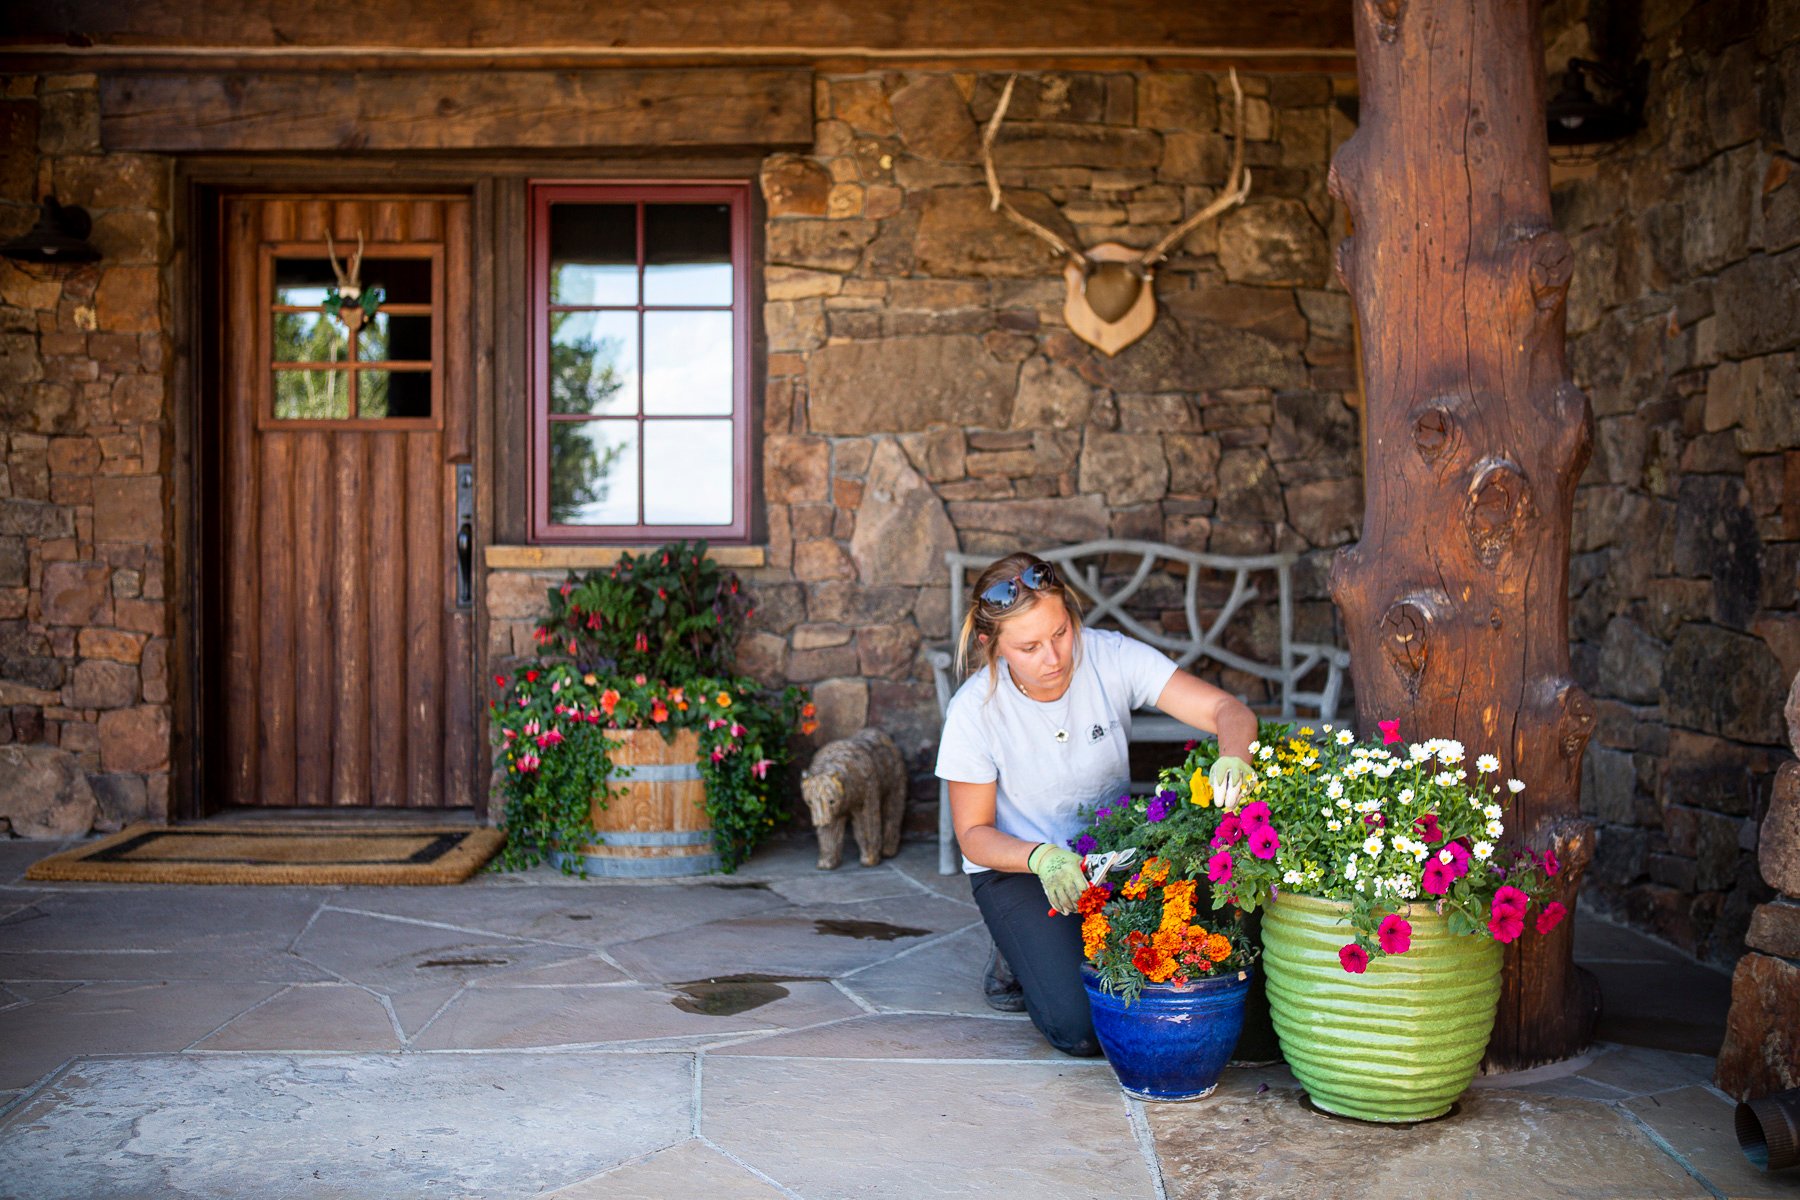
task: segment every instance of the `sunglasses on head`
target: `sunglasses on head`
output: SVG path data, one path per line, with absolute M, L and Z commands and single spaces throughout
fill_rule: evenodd
M 1051 564 L 1040 562 L 1027 567 L 1019 574 L 1007 579 L 997 581 L 979 592 L 979 600 L 1000 608 L 1011 607 L 1022 595 L 1021 586 L 1036 591 L 1052 588 L 1057 585 L 1057 578 Z

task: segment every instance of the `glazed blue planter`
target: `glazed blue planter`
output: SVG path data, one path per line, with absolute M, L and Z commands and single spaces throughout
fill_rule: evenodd
M 1146 984 L 1133 1005 L 1101 989 L 1097 974 L 1084 963 L 1081 974 L 1089 997 L 1095 1030 L 1106 1057 L 1127 1094 L 1143 1100 L 1182 1101 L 1198 1099 L 1211 1094 L 1238 1041 L 1244 1023 L 1245 1005 L 1250 989 L 1250 971 L 1198 979 L 1186 985 Z

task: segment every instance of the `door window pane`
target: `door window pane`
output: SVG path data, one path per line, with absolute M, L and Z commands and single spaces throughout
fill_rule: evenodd
M 402 371 L 368 370 L 360 373 L 358 385 L 358 416 L 365 419 L 402 418 L 427 418 L 431 416 L 431 376 L 429 371 Z
M 550 233 L 550 299 L 553 304 L 584 305 L 634 305 L 638 304 L 637 273 L 636 204 L 552 204 L 549 209 Z
M 644 313 L 644 412 L 648 415 L 730 415 L 733 409 L 733 348 L 731 312 L 652 311 Z
M 432 358 L 432 342 L 431 317 L 427 315 L 394 315 L 379 309 L 374 317 L 365 321 L 359 334 L 358 359 L 362 361 L 409 361 L 430 362 Z
M 348 372 L 337 370 L 275 370 L 273 415 L 279 420 L 343 420 L 349 417 Z
M 729 525 L 732 521 L 732 497 L 734 493 L 732 423 L 728 420 L 649 420 L 644 423 L 644 463 L 645 523 L 653 525 Z
M 645 204 L 645 260 L 644 303 L 651 305 L 728 305 L 732 303 L 731 221 L 728 204 Z
M 273 314 L 273 357 L 276 362 L 341 362 L 347 358 L 348 348 L 347 330 L 341 322 L 320 311 L 309 312 L 277 313 Z
M 549 354 L 550 412 L 560 414 L 628 415 L 637 412 L 637 314 L 633 312 L 573 312 L 552 314 Z
M 335 285 L 336 278 L 327 260 L 321 258 L 276 258 L 273 265 L 274 275 L 274 290 L 273 303 L 278 305 L 315 306 L 323 303 L 327 289 Z
M 554 421 L 550 423 L 549 514 L 553 523 L 583 525 L 632 525 L 638 522 L 638 426 L 636 420 L 598 421 Z
M 427 304 L 432 303 L 432 261 L 427 258 L 365 258 L 359 273 L 363 287 L 380 287 L 384 294 L 384 303 Z M 348 266 L 348 261 L 340 245 L 338 258 L 343 265 Z

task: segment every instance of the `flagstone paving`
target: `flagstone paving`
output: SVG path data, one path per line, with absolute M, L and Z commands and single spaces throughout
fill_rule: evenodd
M 818 872 L 807 838 L 767 847 L 734 876 L 685 881 L 581 882 L 546 871 L 479 877 L 457 888 L 224 888 L 27 883 L 25 867 L 64 844 L 0 842 L 0 1197 L 526 1197 L 910 1197 L 1389 1198 L 1397 1196 L 1639 1198 L 1795 1196 L 1798 1182 L 1757 1172 L 1736 1148 L 1730 1102 L 1709 1084 L 1729 991 L 1726 977 L 1636 933 L 1584 916 L 1576 928 L 1577 955 L 1599 976 L 1608 1005 L 1598 1045 L 1573 1061 L 1478 1082 L 1449 1118 L 1406 1128 L 1377 1127 L 1320 1115 L 1283 1066 L 1229 1068 L 1213 1098 L 1181 1106 L 1128 1101 L 1103 1060 L 1070 1060 L 1047 1048 L 1024 1018 L 987 1009 L 978 982 L 989 944 L 963 878 L 937 875 L 935 846 L 918 843 L 881 867 Z

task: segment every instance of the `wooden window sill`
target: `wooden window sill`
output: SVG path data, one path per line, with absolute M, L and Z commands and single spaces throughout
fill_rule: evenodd
M 639 557 L 657 547 L 651 545 L 621 546 L 489 545 L 485 552 L 485 564 L 490 569 L 579 569 L 612 566 L 625 551 Z M 715 545 L 708 548 L 707 557 L 721 566 L 733 568 L 760 568 L 766 564 L 766 547 L 741 545 Z

